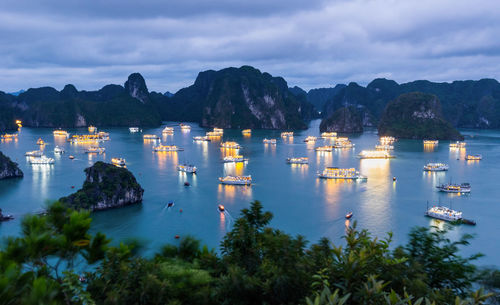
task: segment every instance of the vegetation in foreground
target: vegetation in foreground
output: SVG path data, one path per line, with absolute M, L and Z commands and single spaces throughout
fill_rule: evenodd
M 366 230 L 347 229 L 344 246 L 336 246 L 325 238 L 310 246 L 302 236 L 294 237 L 268 226 L 273 214 L 264 211 L 260 202 L 254 201 L 249 209 L 243 209 L 233 228 L 224 238 L 221 244 L 221 254 L 200 246 L 200 242 L 190 236 L 180 240 L 179 245 L 166 245 L 154 257 L 142 257 L 138 245 L 133 243 L 111 246 L 105 235 L 98 233 L 93 236 L 89 234 L 91 220 L 89 212 L 72 210 L 57 202 L 49 207 L 47 215 L 28 216 L 23 219 L 21 237 L 9 237 L 0 253 L 0 304 L 309 304 L 484 304 L 497 302 L 500 277 L 499 270 L 484 270 L 480 273 L 472 262 L 480 256 L 463 257 L 458 254 L 459 247 L 467 245 L 471 236 L 463 236 L 459 241 L 452 241 L 446 237 L 447 229 L 417 227 L 411 231 L 408 244 L 391 249 L 391 233 L 384 239 L 373 238 Z M 486 293 L 482 288 L 474 292 L 480 285 L 496 293 Z M 86 268 L 84 273 L 76 272 Z

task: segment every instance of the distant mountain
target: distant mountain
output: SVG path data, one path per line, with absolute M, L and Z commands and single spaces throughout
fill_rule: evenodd
M 363 132 L 363 118 L 360 112 L 353 106 L 345 107 L 339 109 L 332 115 L 327 119 L 323 120 L 320 125 L 320 131 L 323 132 L 353 133 L 359 133 Z
M 174 94 L 168 91 L 166 91 L 163 95 L 167 97 L 171 97 L 175 95 Z
M 14 92 L 7 93 L 11 95 L 18 96 L 20 94 L 25 92 L 27 90 L 22 89 L 21 90 Z
M 316 107 L 319 111 L 323 111 L 323 109 L 326 103 L 332 99 L 338 93 L 339 93 L 342 88 L 346 87 L 347 86 L 343 84 L 339 84 L 332 88 L 325 88 L 311 89 L 307 94 L 307 100 Z
M 301 88 L 297 86 L 292 87 L 288 88 L 291 93 L 296 96 L 298 96 L 302 95 L 307 97 L 307 92 Z

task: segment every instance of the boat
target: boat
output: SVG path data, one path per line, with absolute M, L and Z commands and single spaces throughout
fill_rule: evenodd
M 437 140 L 423 140 L 423 144 L 426 145 L 436 145 L 440 142 Z
M 329 179 L 338 179 L 359 180 L 366 180 L 367 178 L 368 177 L 362 175 L 354 168 L 346 168 L 330 167 L 326 167 L 322 173 L 318 173 L 318 177 L 320 178 Z
M 43 155 L 39 157 L 33 157 L 35 156 L 30 157 L 29 162 L 31 164 L 54 164 L 55 160 L 53 158 L 49 158 L 44 155 Z
M 10 214 L 4 214 L 2 213 L 2 209 L 0 209 L 0 221 L 6 221 L 14 219 L 14 216 Z
M 184 186 L 188 187 L 189 185 L 190 187 L 190 184 L 187 180 L 185 183 L 184 181 Z
M 8 133 L 1 135 L 1 138 L 4 139 L 16 139 L 18 138 L 18 134 L 6 134 Z
M 54 153 L 57 154 L 61 154 L 65 152 L 64 148 L 57 146 L 54 148 Z
M 126 160 L 123 158 L 112 158 L 111 161 L 112 164 L 116 166 L 123 167 L 126 165 Z
M 322 152 L 332 152 L 334 147 L 332 146 L 319 146 L 321 147 L 317 147 L 316 146 L 315 151 Z
M 71 155 L 70 154 L 69 159 L 73 160 L 75 158 L 73 157 L 75 156 Z
M 92 146 L 85 149 L 85 153 L 92 154 L 96 153 L 101 154 L 105 152 L 105 148 L 104 147 Z
M 346 214 L 345 217 L 347 219 L 351 219 L 353 215 L 353 212 L 350 212 Z
M 102 131 L 97 133 L 97 136 L 100 141 L 107 141 L 111 138 L 109 138 L 109 134 L 108 132 L 104 132 Z
M 287 158 L 286 161 L 289 164 L 308 164 L 308 158 L 306 157 L 297 157 L 293 158 L 293 157 L 291 158 Z
M 323 132 L 322 134 L 321 132 L 321 137 L 325 139 L 326 138 L 334 138 L 338 135 L 337 134 L 336 132 Z
M 317 138 L 318 137 L 313 136 L 309 136 L 305 138 L 304 141 L 304 142 L 308 143 L 312 143 L 316 142 Z
M 18 128 L 22 128 L 22 121 L 20 120 L 16 120 L 15 123 L 18 127 Z
M 333 146 L 335 148 L 350 148 L 354 147 L 354 145 L 349 139 L 345 138 L 337 138 Z
M 169 135 L 174 133 L 174 128 L 172 127 L 167 127 L 169 126 L 165 127 L 162 131 L 162 134 L 169 134 Z
M 427 163 L 423 168 L 424 171 L 446 171 L 450 168 L 449 167 L 447 164 L 441 163 Z
M 393 145 L 385 144 L 379 144 L 381 145 L 376 145 L 375 148 L 377 150 L 394 150 L 394 146 Z
M 394 143 L 396 141 L 395 137 L 389 136 L 383 136 L 379 138 L 379 141 L 382 145 L 389 144 L 389 145 Z
M 264 138 L 263 141 L 264 144 L 276 144 L 277 142 L 277 140 L 275 139 L 270 139 Z
M 241 155 L 236 155 L 234 156 L 227 156 L 223 158 L 223 162 L 226 163 L 234 163 L 247 162 L 248 160 L 249 159 L 245 158 Z
M 139 132 L 139 127 L 129 127 L 129 131 L 132 133 L 135 133 Z
M 221 204 L 218 205 L 218 209 L 220 212 L 224 212 L 225 211 L 225 207 Z
M 37 151 L 30 151 L 25 153 L 25 156 L 40 157 L 43 155 L 43 152 L 39 150 L 35 150 Z
M 68 141 L 75 144 L 84 144 L 95 143 L 109 140 L 109 133 L 104 132 L 100 132 L 96 134 L 72 135 L 67 141 Z
M 211 141 L 209 137 L 207 136 L 197 136 L 193 137 L 193 140 L 199 142 L 207 142 Z
M 473 155 L 466 155 L 465 160 L 472 161 L 477 161 L 482 160 L 482 155 L 480 154 L 477 154 Z
M 242 129 L 242 134 L 245 135 L 251 135 L 251 131 L 252 133 L 251 129 L 244 129 L 243 131 Z
M 468 183 L 457 184 L 447 183 L 449 184 L 444 184 L 436 186 L 437 187 L 439 191 L 449 193 L 470 193 L 471 191 L 471 185 Z
M 66 131 L 59 129 L 58 130 L 54 130 L 53 133 L 54 136 L 60 136 L 69 137 L 69 133 Z
M 153 147 L 153 151 L 156 152 L 171 152 L 182 151 L 185 149 L 175 146 L 177 145 L 164 145 L 160 144 L 160 145 Z
M 219 177 L 219 180 L 221 184 L 234 185 L 251 185 L 252 180 L 251 177 L 252 176 L 226 176 L 224 177 Z
M 196 173 L 197 169 L 196 166 L 192 165 L 184 164 L 182 164 L 177 166 L 177 170 L 182 172 L 191 173 Z
M 179 125 L 182 131 L 189 131 L 191 130 L 191 126 L 181 123 Z
M 222 136 L 224 131 L 222 128 L 213 128 L 213 133 L 218 134 L 216 135 Z
M 174 206 L 175 205 L 173 201 L 169 201 L 167 204 L 168 209 L 169 208 Z
M 281 137 L 293 137 L 294 135 L 294 133 L 292 132 L 282 132 L 281 135 Z
M 95 133 L 97 129 L 95 126 L 90 125 L 89 127 L 88 125 L 88 132 L 91 133 Z
M 441 206 L 434 206 L 426 211 L 425 215 L 434 218 L 446 221 L 458 221 L 462 220 L 462 212 L 453 210 L 449 208 Z
M 454 143 L 450 143 L 449 146 L 451 148 L 465 148 L 466 146 L 466 142 L 460 141 L 458 141 Z
M 240 146 L 237 142 L 233 142 L 229 141 L 228 142 L 224 142 L 219 145 L 223 148 L 234 149 L 239 149 L 240 147 Z
M 221 137 L 222 135 L 221 133 L 213 131 L 208 131 L 210 132 L 206 132 L 206 136 L 209 137 Z
M 39 138 L 36 143 L 36 144 L 41 146 L 45 145 L 45 142 L 40 138 Z
M 160 138 L 159 136 L 150 134 L 145 134 L 144 136 L 143 134 L 143 139 L 146 140 L 156 140 Z
M 386 159 L 395 158 L 395 156 L 390 154 L 387 150 L 363 150 L 359 155 L 360 158 L 363 159 Z

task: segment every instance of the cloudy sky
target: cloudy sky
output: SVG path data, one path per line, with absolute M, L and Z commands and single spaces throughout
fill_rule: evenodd
M 422 79 L 445 81 L 460 79 L 500 78 L 500 1 L 496 0 L 307 0 L 255 0 L 249 1 L 225 0 L 152 0 L 148 1 L 96 0 L 89 1 L 75 0 L 1 0 L 0 8 L 0 90 L 9 92 L 31 87 L 52 86 L 60 90 L 66 83 L 72 83 L 79 89 L 97 89 L 108 83 L 122 84 L 130 73 L 139 72 L 145 77 L 150 90 L 174 92 L 183 87 L 192 84 L 199 71 L 233 66 L 250 65 L 277 76 L 283 76 L 291 86 L 297 85 L 307 89 L 355 81 L 363 85 L 377 77 L 385 77 L 401 82 Z

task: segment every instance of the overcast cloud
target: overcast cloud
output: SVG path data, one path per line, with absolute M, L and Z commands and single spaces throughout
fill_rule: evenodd
M 423 79 L 443 81 L 500 77 L 500 2 L 496 0 L 411 0 L 356 0 L 348 1 L 256 0 L 243 2 L 232 0 L 161 0 L 141 1 L 95 0 L 91 1 L 73 0 L 18 1 L 1 0 L 0 8 L 0 90 L 9 92 L 31 87 L 52 86 L 60 90 L 66 83 L 73 83 L 78 89 L 93 90 L 110 83 L 122 84 L 130 73 L 139 72 L 144 76 L 150 90 L 174 92 L 193 83 L 199 71 L 233 66 L 250 65 L 276 76 L 283 76 L 291 86 L 297 85 L 306 89 L 329 86 L 352 81 L 365 84 L 377 77 L 385 77 L 401 82 Z

